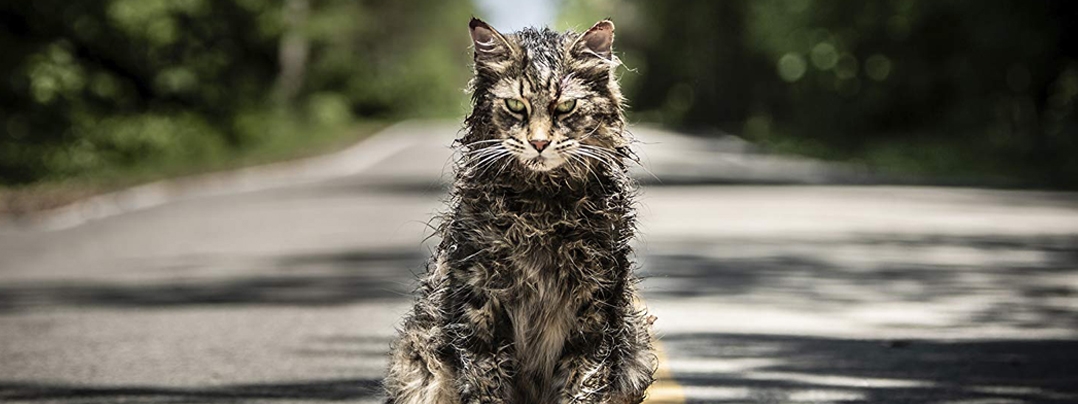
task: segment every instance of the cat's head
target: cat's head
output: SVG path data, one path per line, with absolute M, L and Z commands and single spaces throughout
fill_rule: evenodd
M 613 55 L 614 24 L 608 20 L 600 21 L 583 33 L 568 32 L 559 33 L 546 29 L 525 29 L 515 33 L 503 34 L 484 22 L 473 18 L 469 24 L 474 51 L 474 77 L 471 84 L 474 109 L 468 119 L 468 133 L 462 141 L 475 169 L 493 167 L 499 170 L 512 166 L 534 172 L 564 171 L 586 173 L 593 164 L 611 164 L 620 159 L 620 149 L 628 143 L 623 134 L 622 98 L 614 71 L 619 64 L 617 57 Z

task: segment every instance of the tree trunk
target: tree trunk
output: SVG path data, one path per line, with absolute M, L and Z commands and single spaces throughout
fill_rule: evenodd
M 276 81 L 274 90 L 275 100 L 281 104 L 290 104 L 298 94 L 303 84 L 309 50 L 309 43 L 306 33 L 306 27 L 310 6 L 310 0 L 286 0 L 283 10 L 286 28 L 280 40 L 279 57 L 280 71 Z

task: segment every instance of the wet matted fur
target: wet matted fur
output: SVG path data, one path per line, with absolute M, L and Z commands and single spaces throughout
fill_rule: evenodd
M 531 29 L 504 35 L 475 18 L 470 25 L 475 53 L 475 74 L 471 84 L 473 107 L 457 145 L 460 151 L 447 211 L 436 232 L 442 239 L 416 292 L 417 300 L 394 343 L 385 387 L 389 403 L 640 403 L 653 379 L 656 364 L 645 311 L 637 305 L 631 246 L 635 225 L 634 186 L 627 173 L 626 160 L 632 157 L 624 126 L 623 103 L 614 70 L 620 62 L 611 52 L 614 25 L 603 20 L 584 33 Z

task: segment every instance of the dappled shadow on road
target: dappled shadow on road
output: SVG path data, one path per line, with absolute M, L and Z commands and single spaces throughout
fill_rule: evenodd
M 652 306 L 680 305 L 682 311 L 695 307 L 720 317 L 667 318 L 671 331 L 662 336 L 673 372 L 693 402 L 766 403 L 813 402 L 901 403 L 1078 403 L 1078 342 L 1066 339 L 1078 329 L 1078 283 L 1078 237 L 1054 235 L 967 236 L 910 234 L 898 235 L 860 235 L 816 238 L 694 239 L 649 243 L 641 254 L 646 278 L 642 284 Z
M 115 403 L 119 402 L 152 404 L 167 403 L 215 402 L 226 403 L 275 401 L 280 400 L 375 402 L 381 393 L 379 380 L 361 379 L 341 379 L 277 384 L 255 384 L 224 386 L 180 388 L 143 386 L 115 387 L 95 387 L 68 385 L 0 382 L 0 402 L 51 402 L 93 404 Z
M 806 310 L 825 312 L 877 305 L 906 308 L 941 308 L 930 314 L 941 316 L 936 321 L 940 327 L 959 327 L 991 325 L 1025 328 L 1053 327 L 1078 329 L 1078 307 L 1072 303 L 1078 296 L 1078 285 L 1072 281 L 1078 277 L 1078 236 L 991 236 L 969 237 L 935 235 L 865 236 L 847 238 L 808 240 L 690 240 L 649 246 L 650 254 L 642 254 L 645 280 L 642 287 L 652 298 L 732 298 L 742 303 L 763 307 Z
M 287 190 L 269 190 L 265 192 L 273 195 L 274 199 L 305 199 L 313 197 L 323 198 L 368 196 L 372 195 L 419 196 L 432 201 L 437 200 L 439 195 L 445 195 L 448 191 L 452 177 L 451 173 L 447 172 L 440 178 L 433 178 L 427 175 L 419 176 L 398 176 L 382 177 L 375 175 L 367 175 L 348 177 L 301 185 Z
M 671 334 L 663 338 L 669 357 L 676 358 L 668 364 L 693 402 L 728 403 L 842 402 L 849 403 L 1074 403 L 1078 395 L 1078 342 L 1054 340 L 1032 341 L 953 341 L 853 340 L 780 335 L 688 334 Z
M 300 360 L 312 360 L 312 358 L 325 358 L 329 359 L 346 358 L 351 358 L 361 362 L 365 366 L 369 367 L 373 363 L 387 359 L 391 338 L 380 336 L 340 335 L 314 338 L 301 348 L 295 349 L 292 353 L 300 357 Z M 376 366 L 380 372 L 383 366 Z
M 416 272 L 422 270 L 425 257 L 417 248 L 405 250 L 386 249 L 377 251 L 353 250 L 280 257 L 268 260 L 251 260 L 247 268 L 219 270 L 211 262 L 198 269 L 204 276 L 142 283 L 118 282 L 113 283 L 97 282 L 90 283 L 60 282 L 0 286 L 0 313 L 54 306 L 132 308 L 172 307 L 190 305 L 291 305 L 300 306 L 345 304 L 370 300 L 407 299 L 413 287 Z
M 261 354 L 275 357 L 274 366 L 292 370 L 284 381 L 224 383 L 231 379 L 254 380 L 252 374 L 271 381 L 274 373 L 280 378 L 281 372 L 260 373 L 259 369 L 224 371 L 220 367 L 220 358 L 201 358 L 205 363 L 204 373 L 175 376 L 150 365 L 142 365 L 151 375 L 117 372 L 108 359 L 92 364 L 94 374 L 112 372 L 107 383 L 81 381 L 66 383 L 55 380 L 67 380 L 61 371 L 44 380 L 0 380 L 0 402 L 39 402 L 79 404 L 130 403 L 158 404 L 169 403 L 237 403 L 343 401 L 355 403 L 380 403 L 384 398 L 381 383 L 391 338 L 375 329 L 364 333 L 343 332 L 339 333 L 312 332 L 285 346 L 266 346 Z M 64 366 L 88 366 L 84 361 Z M 181 345 L 175 350 L 190 355 Z

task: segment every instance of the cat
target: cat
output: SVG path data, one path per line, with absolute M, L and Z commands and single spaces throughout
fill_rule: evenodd
M 635 231 L 635 186 L 628 175 L 626 160 L 633 158 L 625 125 L 623 101 L 615 73 L 619 60 L 612 52 L 614 23 L 604 19 L 582 33 L 527 28 L 506 36 L 474 17 L 469 25 L 474 51 L 474 76 L 470 83 L 473 109 L 456 144 L 460 151 L 447 211 L 436 231 L 442 239 L 420 280 L 415 307 L 405 319 L 392 350 L 385 388 L 388 403 L 640 403 L 653 380 L 657 362 L 650 335 L 651 317 L 639 306 L 630 243 Z

